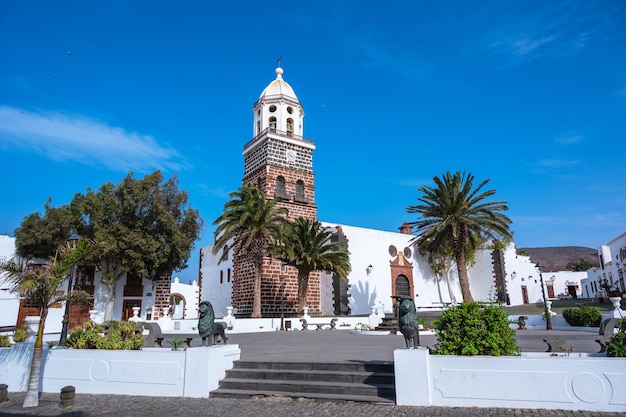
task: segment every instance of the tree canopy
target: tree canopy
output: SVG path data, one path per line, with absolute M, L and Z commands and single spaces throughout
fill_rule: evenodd
M 87 261 L 101 266 L 100 280 L 112 290 L 120 277 L 125 273 L 132 273 L 144 278 L 155 279 L 185 268 L 203 224 L 198 211 L 187 206 L 188 198 L 187 192 L 178 188 L 178 178 L 174 175 L 166 181 L 160 171 L 156 171 L 138 180 L 131 171 L 119 184 L 105 183 L 97 190 L 87 189 L 85 194 L 77 193 L 69 204 L 55 208 L 47 201 L 44 216 L 37 213 L 27 215 L 16 232 L 16 253 L 27 258 L 46 258 L 52 255 L 55 249 L 73 233 L 77 233 L 83 238 L 93 240 L 97 248 Z M 105 317 L 109 320 L 115 295 L 113 291 Z
M 212 223 L 217 226 L 214 233 L 215 241 L 212 251 L 214 255 L 228 249 L 229 244 L 236 256 L 250 256 L 254 267 L 254 289 L 252 313 L 252 317 L 261 317 L 261 282 L 263 258 L 269 254 L 271 244 L 279 240 L 283 232 L 286 222 L 287 208 L 277 207 L 278 199 L 267 200 L 265 191 L 249 184 L 229 194 L 230 200 L 225 203 L 223 213 Z
M 413 240 L 413 244 L 428 252 L 445 253 L 447 246 L 451 248 L 455 258 L 463 300 L 468 303 L 473 301 L 470 289 L 467 268 L 468 249 L 473 250 L 477 244 L 488 239 L 512 239 L 509 227 L 511 220 L 500 212 L 509 210 L 504 200 L 485 201 L 495 194 L 495 190 L 482 190 L 489 180 L 485 180 L 474 188 L 472 174 L 457 172 L 453 174 L 448 172 L 440 177 L 434 177 L 435 187 L 423 186 L 417 189 L 424 195 L 418 198 L 420 204 L 407 207 L 407 212 L 419 214 L 419 219 L 409 224 L 416 229 L 418 235 Z
M 309 277 L 311 272 L 324 270 L 333 272 L 345 279 L 350 271 L 349 253 L 346 249 L 343 242 L 333 241 L 334 232 L 329 227 L 325 227 L 318 221 L 314 221 L 298 217 L 294 222 L 288 224 L 279 244 L 273 247 L 273 256 L 298 270 L 298 313 L 302 312 L 305 305 L 308 288 Z

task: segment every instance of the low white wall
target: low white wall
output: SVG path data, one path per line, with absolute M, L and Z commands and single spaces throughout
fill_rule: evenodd
M 41 388 L 42 392 L 59 392 L 62 387 L 72 384 L 78 393 L 156 396 L 209 397 L 209 392 L 217 388 L 220 380 L 224 378 L 226 370 L 231 369 L 234 361 L 239 360 L 241 351 L 238 345 L 226 345 L 206 348 L 202 347 L 176 351 L 165 349 L 150 349 L 134 351 L 60 349 L 45 349 L 43 355 Z M 34 343 L 20 343 L 11 348 L 0 349 L 0 382 L 9 385 L 8 390 L 12 392 L 22 392 L 27 390 L 31 357 Z
M 430 355 L 427 348 L 421 347 L 413 350 L 402 349 L 394 350 L 396 397 L 396 405 L 421 406 L 488 407 L 604 411 L 626 411 L 626 360 L 599 356 L 561 355 L 555 357 L 538 355 L 499 357 L 477 356 L 473 357 Z

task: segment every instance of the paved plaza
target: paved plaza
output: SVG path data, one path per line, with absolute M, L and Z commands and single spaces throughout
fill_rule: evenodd
M 581 412 L 552 410 L 467 408 L 394 406 L 385 404 L 326 402 L 278 397 L 245 400 L 210 398 L 203 399 L 185 398 L 94 395 L 77 393 L 74 407 L 67 409 L 59 408 L 59 393 L 46 393 L 41 396 L 39 407 L 23 409 L 21 405 L 25 394 L 9 392 L 9 401 L 0 405 L 0 416 L 64 416 L 79 417 L 102 416 L 144 416 L 148 417 L 163 416 L 277 417 L 300 416 L 356 417 L 367 416 L 454 416 L 458 417 L 499 416 L 591 417 L 626 416 L 626 413 Z M 229 344 L 240 344 L 242 360 L 334 362 L 356 362 L 393 361 L 393 350 L 404 348 L 404 341 L 401 335 L 374 335 L 354 334 L 347 330 L 271 332 L 229 335 Z M 547 346 L 541 340 L 525 341 L 519 345 L 526 352 L 544 352 Z M 575 346 L 575 352 L 597 352 L 598 346 L 594 341 L 578 341 Z M 435 342 L 434 335 L 421 335 L 421 345 L 432 346 Z M 544 334 L 545 330 L 526 330 L 534 334 Z M 555 329 L 552 334 L 563 332 Z

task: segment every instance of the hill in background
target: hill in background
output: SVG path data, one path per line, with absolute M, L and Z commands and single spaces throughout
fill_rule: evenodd
M 566 247 L 552 247 L 530 248 L 518 248 L 516 253 L 530 256 L 531 261 L 535 263 L 540 263 L 543 265 L 542 272 L 548 272 L 565 271 L 567 264 L 580 261 L 580 259 L 586 260 L 597 266 L 598 262 L 597 250 L 592 248 L 573 246 Z

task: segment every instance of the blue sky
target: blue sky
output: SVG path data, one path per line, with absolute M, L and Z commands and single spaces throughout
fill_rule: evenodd
M 48 196 L 56 206 L 68 203 L 74 194 L 110 181 L 117 183 L 131 170 L 139 177 L 160 168 L 167 177 L 175 173 L 206 223 L 187 270 L 176 273 L 183 282 L 198 277 L 199 248 L 213 242 L 213 220 L 220 214 L 229 193 L 241 186 L 244 144 L 252 138 L 252 107 L 262 90 L 275 78 L 276 57 L 281 56 L 285 79 L 294 89 L 305 109 L 305 136 L 315 139 L 316 200 L 319 220 L 391 231 L 413 218 L 404 210 L 417 202 L 419 185 L 433 185 L 432 176 L 464 169 L 497 190 L 496 198 L 507 200 L 517 247 L 564 246 L 601 246 L 626 230 L 626 3 L 619 1 L 578 1 L 436 2 L 376 1 L 171 2 L 159 1 L 0 1 L 0 151 L 3 185 L 0 195 L 0 234 L 11 234 L 27 214 L 42 210 Z

